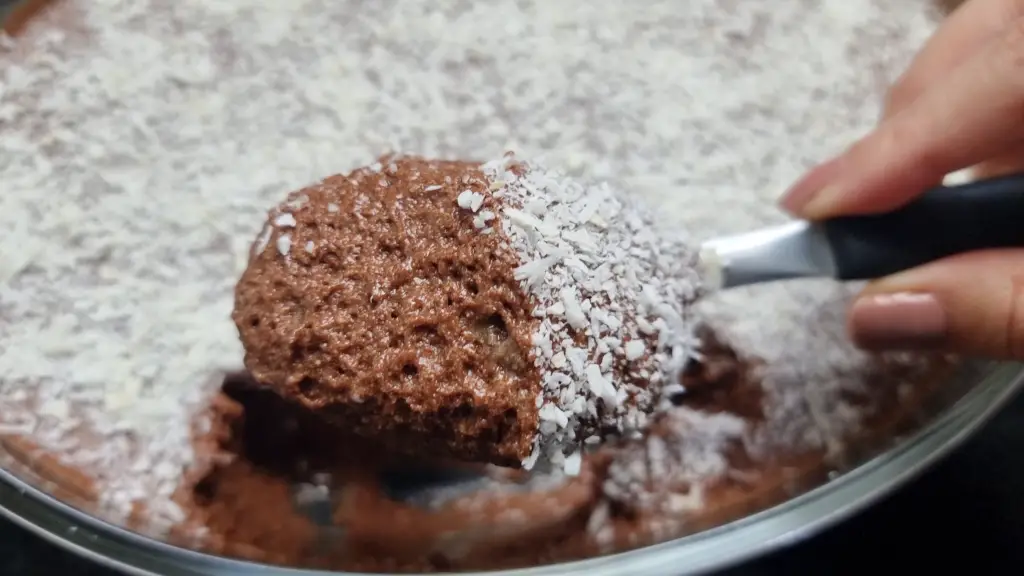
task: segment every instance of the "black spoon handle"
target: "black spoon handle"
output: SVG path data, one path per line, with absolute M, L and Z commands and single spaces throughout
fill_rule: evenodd
M 838 280 L 855 280 L 877 278 L 956 254 L 990 248 L 1024 247 L 1024 174 L 1020 174 L 930 190 L 909 204 L 895 211 L 877 215 L 834 218 L 821 223 L 833 254 Z

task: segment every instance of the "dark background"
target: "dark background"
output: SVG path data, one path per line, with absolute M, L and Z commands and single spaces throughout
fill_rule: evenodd
M 816 574 L 865 574 L 872 570 L 959 571 L 969 565 L 971 575 L 1022 573 L 1024 565 L 1024 396 L 1020 396 L 968 444 L 924 476 L 867 511 L 837 527 L 792 548 L 724 572 L 717 576 L 748 576 Z M 96 576 L 116 576 L 112 573 L 70 555 L 0 519 L 0 576 L 61 576 L 73 574 Z

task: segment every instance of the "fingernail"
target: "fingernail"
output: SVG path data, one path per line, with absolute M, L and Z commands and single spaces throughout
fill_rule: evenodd
M 889 294 L 864 295 L 854 303 L 849 314 L 849 324 L 852 338 L 857 345 L 868 350 L 925 350 L 940 348 L 946 339 L 948 327 L 947 315 L 940 302 L 932 294 L 901 292 Z
M 838 174 L 839 158 L 835 158 L 817 166 L 809 172 L 784 194 L 780 200 L 780 206 L 792 215 L 803 217 L 808 217 L 807 211 L 808 207 L 821 207 L 820 198 L 824 196 L 830 185 Z
M 835 200 L 843 194 L 842 190 L 836 185 L 831 185 L 823 188 L 811 197 L 803 206 L 800 213 L 802 217 L 811 220 L 818 220 L 833 215 L 834 211 Z
M 780 200 L 779 204 L 785 211 L 795 216 L 800 216 L 805 205 L 812 200 L 818 189 L 806 185 L 801 181 L 785 193 Z

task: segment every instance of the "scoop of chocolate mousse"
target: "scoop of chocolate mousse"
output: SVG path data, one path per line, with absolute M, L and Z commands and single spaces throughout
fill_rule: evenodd
M 541 457 L 573 474 L 579 470 L 581 446 L 642 429 L 664 386 L 677 381 L 693 340 L 685 309 L 695 293 L 692 253 L 680 242 L 654 233 L 643 213 L 605 187 L 590 187 L 508 156 L 486 165 L 395 156 L 295 192 L 271 212 L 252 249 L 249 264 L 237 285 L 234 317 L 244 346 L 246 366 L 258 382 L 355 432 L 415 453 L 529 468 Z
M 519 262 L 497 234 L 483 234 L 473 226 L 474 213 L 460 208 L 457 198 L 465 190 L 481 192 L 488 188 L 485 176 L 473 163 L 384 158 L 382 162 L 295 192 L 274 211 L 252 250 L 250 264 L 237 285 L 234 317 L 246 351 L 246 366 L 259 382 L 363 434 L 392 439 L 410 449 L 516 466 L 529 456 L 537 421 L 536 399 L 540 391 L 539 377 L 529 357 L 532 318 L 529 300 L 512 275 Z

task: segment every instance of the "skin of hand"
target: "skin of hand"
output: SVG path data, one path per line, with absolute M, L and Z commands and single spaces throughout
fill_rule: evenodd
M 783 196 L 781 206 L 795 216 L 815 220 L 842 215 L 886 212 L 901 206 L 925 190 L 940 183 L 947 174 L 970 167 L 974 177 L 994 176 L 1024 170 L 1024 0 L 967 0 L 950 15 L 890 90 L 878 127 L 836 157 L 812 169 Z M 1024 248 L 976 252 L 952 257 L 872 282 L 857 298 L 848 313 L 848 329 L 855 343 L 868 350 L 926 350 L 947 351 L 1001 359 L 1024 359 Z

